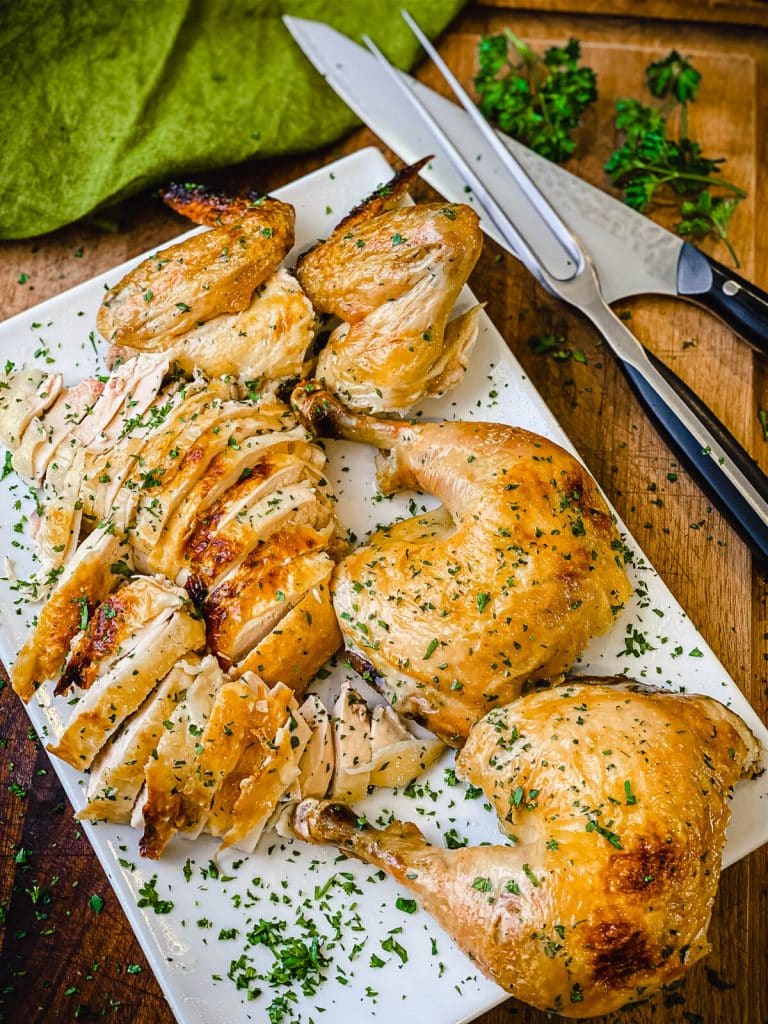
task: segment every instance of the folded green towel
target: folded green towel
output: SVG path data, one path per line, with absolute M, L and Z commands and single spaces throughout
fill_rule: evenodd
M 366 31 L 397 64 L 410 67 L 417 55 L 417 45 L 399 15 L 400 1 L 377 0 L 211 0 L 28 0 L 0 6 L 0 238 L 19 238 L 47 232 L 160 181 L 257 157 L 307 150 L 334 140 L 355 125 L 355 118 L 308 63 L 280 21 L 285 13 L 327 22 L 354 38 Z M 428 33 L 437 35 L 461 6 L 463 0 L 408 0 L 407 6 Z

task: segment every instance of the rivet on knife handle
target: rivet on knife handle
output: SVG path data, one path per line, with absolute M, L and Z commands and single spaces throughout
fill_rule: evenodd
M 753 284 L 688 243 L 684 243 L 678 262 L 677 280 L 678 294 L 702 305 L 717 316 L 737 333 L 754 349 L 764 355 L 768 355 L 768 294 Z

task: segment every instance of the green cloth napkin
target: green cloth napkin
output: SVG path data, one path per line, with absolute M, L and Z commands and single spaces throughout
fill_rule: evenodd
M 399 15 L 400 2 L 380 0 L 133 0 L 27 0 L 0 5 L 0 239 L 22 238 L 50 231 L 157 182 L 258 157 L 312 149 L 340 137 L 357 121 L 306 60 L 282 24 L 282 13 L 325 21 L 354 38 L 367 31 L 394 62 L 405 68 L 415 61 L 419 48 Z M 438 34 L 462 5 L 462 0 L 409 0 L 406 5 L 430 36 Z

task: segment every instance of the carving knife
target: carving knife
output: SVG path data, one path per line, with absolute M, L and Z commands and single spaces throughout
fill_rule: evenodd
M 547 273 L 542 284 L 568 278 L 568 256 L 553 238 L 550 246 L 533 205 L 510 177 L 504 162 L 476 129 L 468 113 L 404 73 L 394 72 L 427 112 L 428 121 L 393 88 L 392 71 L 356 43 L 322 23 L 285 16 L 285 24 L 310 61 L 358 116 L 407 162 L 414 162 L 429 152 L 436 156 L 421 175 L 450 201 L 474 201 L 466 178 L 450 159 L 449 148 L 458 149 L 495 202 L 520 230 L 521 237 L 536 236 Z M 609 302 L 635 294 L 656 293 L 695 299 L 723 318 L 754 347 L 768 353 L 768 296 L 694 247 L 608 195 L 508 138 L 496 133 L 562 221 L 589 254 L 604 298 Z M 647 352 L 652 368 L 678 395 L 716 443 L 717 456 L 680 422 L 644 375 L 625 358 L 621 362 L 639 398 L 660 429 L 712 499 L 758 555 L 768 559 L 768 480 L 754 461 L 699 398 L 660 361 Z M 478 194 L 476 203 L 484 231 L 507 250 L 527 262 L 487 213 Z M 740 477 L 739 486 L 725 485 L 721 466 Z

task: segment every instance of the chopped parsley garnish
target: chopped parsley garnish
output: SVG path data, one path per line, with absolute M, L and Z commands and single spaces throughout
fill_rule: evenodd
M 437 638 L 433 638 L 428 645 L 426 649 L 422 660 L 428 660 L 432 655 L 437 648 L 439 642 Z
M 157 875 L 154 875 L 149 881 L 139 888 L 137 906 L 141 908 L 147 907 L 153 910 L 155 914 L 162 915 L 170 913 L 173 909 L 174 905 L 172 901 L 161 899 L 158 894 L 156 889 L 157 881 Z

